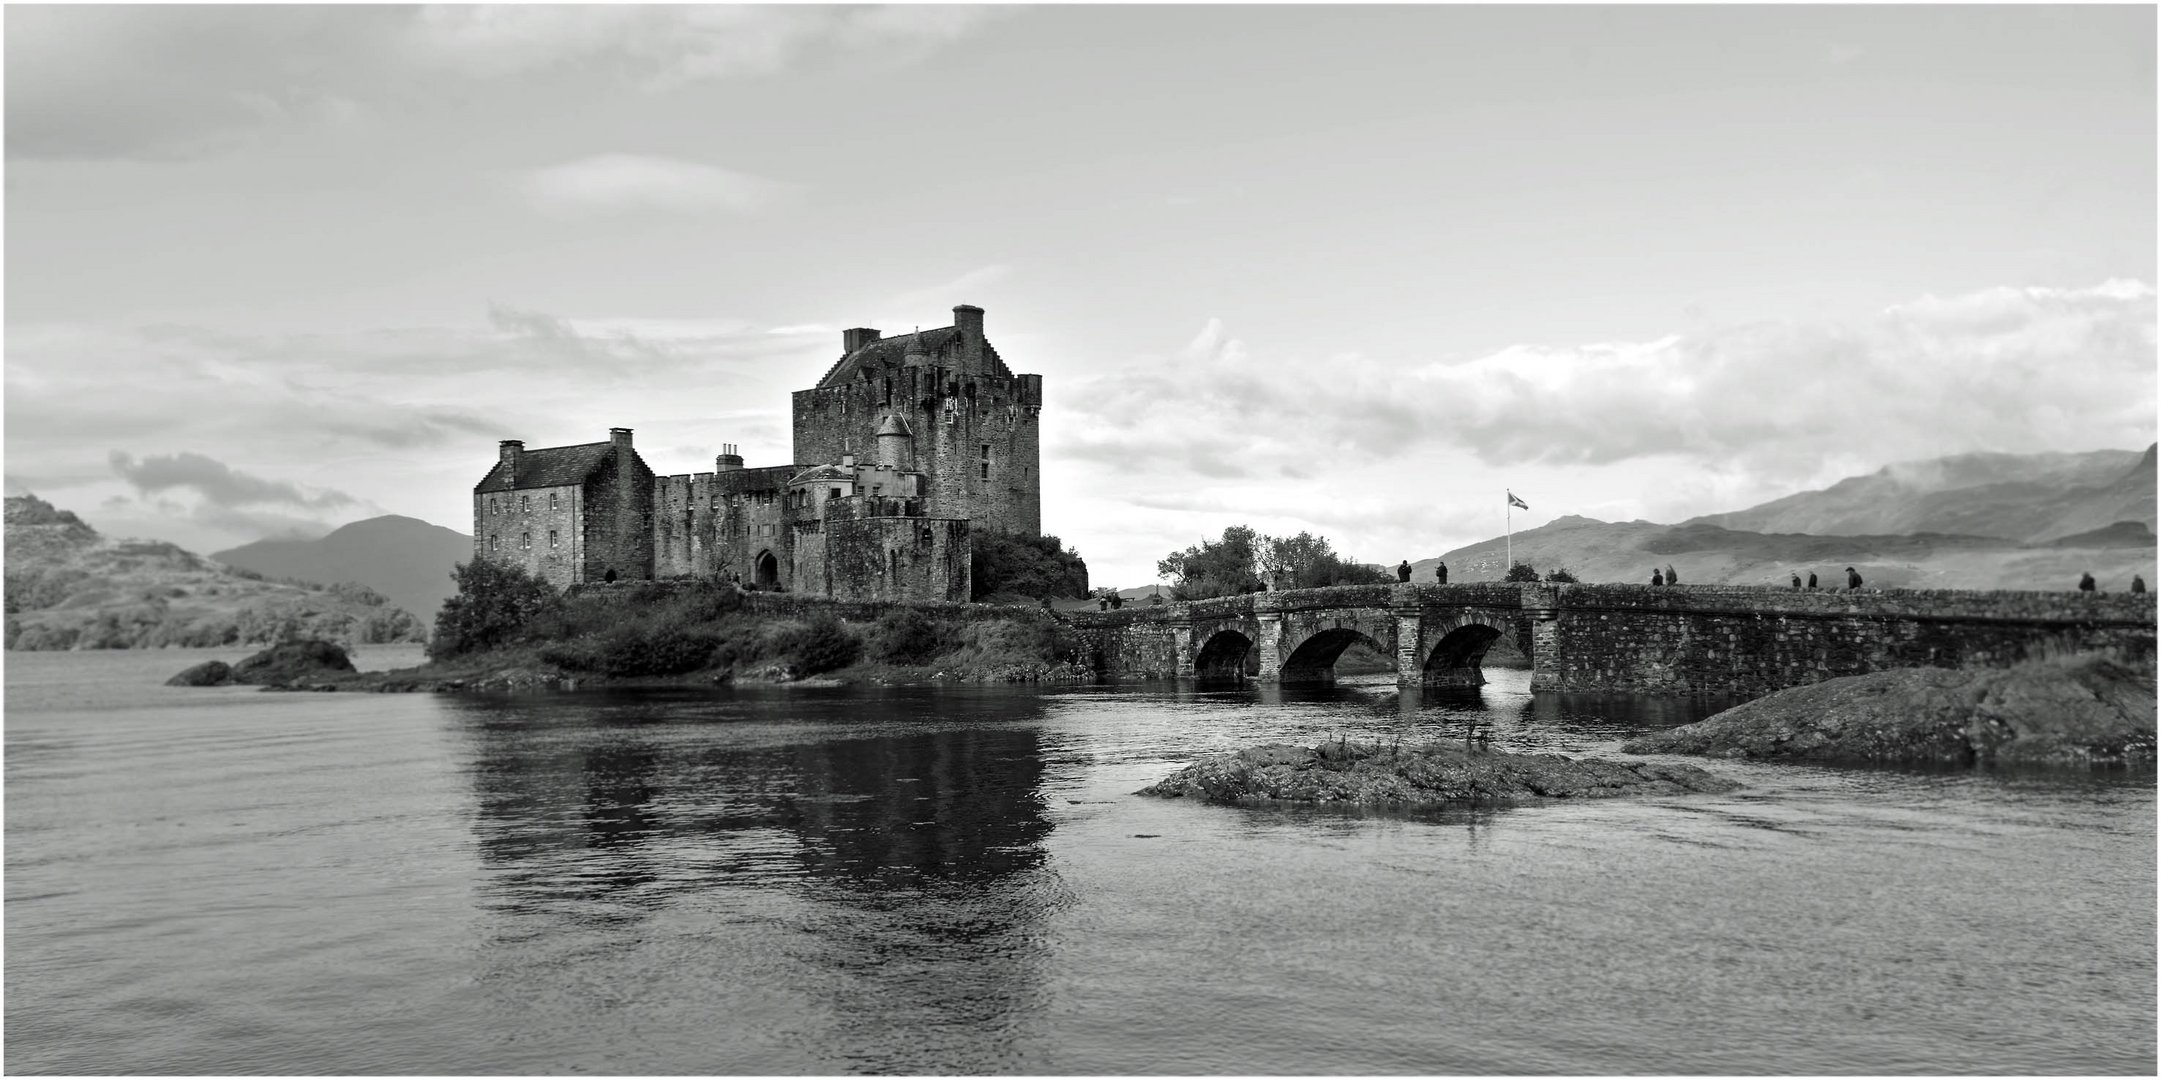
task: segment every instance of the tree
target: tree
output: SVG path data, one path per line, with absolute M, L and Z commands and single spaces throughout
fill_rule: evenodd
M 1562 567 L 1549 572 L 1544 579 L 1548 582 L 1559 583 L 1579 583 L 1579 579 L 1569 569 Z
M 1251 528 L 1243 525 L 1227 527 L 1218 541 L 1203 541 L 1198 545 L 1169 555 L 1158 562 L 1158 576 L 1174 580 L 1173 595 L 1177 600 L 1190 600 L 1260 591 L 1262 585 L 1257 570 L 1261 537 Z
M 1530 582 L 1534 583 L 1539 580 L 1537 572 L 1531 564 L 1524 562 L 1518 562 L 1511 566 L 1503 581 L 1514 582 Z
M 459 592 L 445 601 L 436 618 L 435 631 L 428 648 L 430 659 L 440 660 L 497 647 L 520 640 L 534 620 L 556 609 L 561 600 L 553 586 L 520 568 L 478 558 L 456 566 L 452 573 Z
M 1027 537 L 996 531 L 974 533 L 971 543 L 971 600 L 977 600 L 998 593 L 1035 597 L 1085 598 L 1089 595 L 1087 565 L 1077 551 L 1064 547 L 1058 537 L 1050 535 Z
M 1393 580 L 1385 570 L 1357 562 L 1334 552 L 1329 539 L 1302 532 L 1294 537 L 1260 537 L 1261 546 L 1259 559 L 1263 577 L 1279 571 L 1284 574 L 1283 586 L 1287 588 L 1314 588 L 1341 585 L 1386 583 Z

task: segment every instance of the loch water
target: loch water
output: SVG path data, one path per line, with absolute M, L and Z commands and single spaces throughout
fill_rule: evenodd
M 1079 687 L 773 688 L 497 696 L 293 694 L 158 685 L 210 651 L 6 655 L 5 1064 L 9 1073 L 350 1074 L 2154 1073 L 2156 1067 L 2155 774 L 1841 769 L 1702 761 L 1745 786 L 1732 794 L 1568 802 L 1415 815 L 1228 807 L 1132 795 L 1200 754 L 1262 742 L 1455 737 L 1482 723 L 1498 748 L 1608 754 L 1629 733 L 1694 720 L 1716 703 L 1529 693 L 1525 672 L 1498 671 L 1481 691 L 1405 698 L 1377 679 L 1306 692 L 1164 684 Z M 361 658 L 381 667 L 415 659 L 385 650 Z

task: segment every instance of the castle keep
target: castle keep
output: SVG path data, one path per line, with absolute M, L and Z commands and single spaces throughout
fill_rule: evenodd
M 843 353 L 814 388 L 793 393 L 793 464 L 748 468 L 732 444 L 721 447 L 713 472 L 658 476 L 634 450 L 630 428 L 613 428 L 607 442 L 528 450 L 515 440 L 501 442 L 499 459 L 473 490 L 475 557 L 522 568 L 558 586 L 624 580 L 718 578 L 808 594 L 858 600 L 969 600 L 971 529 L 1036 535 L 1040 530 L 1039 375 L 1015 375 L 985 337 L 983 310 L 964 304 L 954 309 L 954 325 L 887 339 L 868 327 L 843 331 Z

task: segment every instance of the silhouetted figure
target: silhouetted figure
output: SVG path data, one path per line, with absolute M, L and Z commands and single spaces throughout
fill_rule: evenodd
M 1444 562 L 1437 562 L 1435 570 L 1436 580 L 1437 584 L 1446 584 L 1448 581 L 1448 570 Z
M 1122 595 L 1114 593 L 1110 598 L 1110 605 L 1113 610 L 1121 609 L 1123 601 Z
M 1847 580 L 1847 589 L 1850 591 L 1859 589 L 1863 583 L 1862 576 L 1850 565 L 1846 568 Z
M 2142 576 L 2134 575 L 2131 585 L 2130 591 L 2135 594 L 2142 594 L 2146 592 L 2147 588 Z
M 1792 589 L 1798 592 L 1802 587 L 1802 581 L 1798 573 L 1791 574 Z
M 2090 572 L 2082 572 L 2078 587 L 2079 591 L 2090 594 L 2096 591 L 2096 583 Z
M 1663 586 L 1665 582 L 1662 571 L 1656 568 L 1654 568 L 1651 584 L 1655 587 Z
M 1818 588 L 1818 579 L 1816 573 L 1811 571 L 1807 579 L 1807 589 L 1814 590 Z
M 1669 585 L 1677 585 L 1679 581 L 1677 572 L 1671 564 L 1668 564 L 1665 569 L 1666 577 L 1666 583 Z
M 1110 605 L 1108 597 L 1099 597 L 1099 610 L 1108 611 Z
M 1397 571 L 1399 579 L 1399 583 L 1407 583 L 1411 580 L 1412 569 L 1407 560 L 1400 561 Z

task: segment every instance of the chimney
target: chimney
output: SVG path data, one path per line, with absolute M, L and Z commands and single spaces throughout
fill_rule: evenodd
M 621 427 L 610 428 L 610 441 L 616 448 L 630 448 L 632 444 L 632 429 Z
M 844 468 L 853 468 L 855 465 L 855 455 L 852 453 L 845 453 L 841 455 L 841 466 Z
M 522 452 L 523 444 L 521 440 L 502 440 L 499 445 L 500 462 L 505 469 L 509 481 L 515 484 L 520 456 Z
M 742 470 L 744 466 L 744 459 L 738 452 L 738 446 L 734 444 L 723 444 L 721 451 L 715 458 L 716 468 L 716 473 Z
M 979 307 L 964 304 L 955 307 L 953 311 L 955 327 L 959 330 L 964 341 L 970 344 L 979 344 L 984 338 L 984 311 Z
M 844 357 L 850 355 L 867 345 L 880 340 L 880 331 L 873 328 L 852 328 L 843 331 Z

